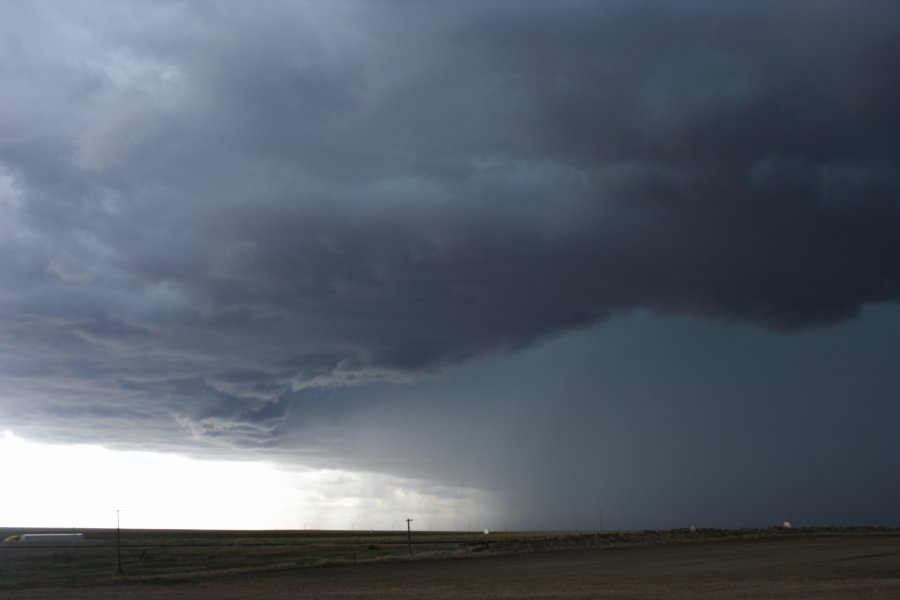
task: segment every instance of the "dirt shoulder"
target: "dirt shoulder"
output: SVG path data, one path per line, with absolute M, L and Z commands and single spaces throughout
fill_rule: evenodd
M 225 576 L 184 581 L 67 588 L 37 588 L 0 591 L 0 599 L 34 600 L 60 596 L 74 600 L 127 598 L 134 600 L 218 598 L 224 600 L 305 598 L 309 599 L 468 598 L 697 598 L 895 598 L 900 597 L 900 535 L 859 535 L 727 541 L 694 544 L 612 549 L 585 548 L 515 554 L 481 554 L 472 558 L 435 561 L 416 561 Z

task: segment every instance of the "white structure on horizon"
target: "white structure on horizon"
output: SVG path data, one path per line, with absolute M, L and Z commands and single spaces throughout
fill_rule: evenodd
M 79 542 L 84 541 L 84 535 L 81 533 L 57 533 L 33 534 L 22 534 L 18 536 L 18 541 L 29 543 L 56 542 Z

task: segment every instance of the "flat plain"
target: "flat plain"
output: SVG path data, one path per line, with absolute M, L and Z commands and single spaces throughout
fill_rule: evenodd
M 398 543 L 387 556 L 363 560 L 358 558 L 364 549 L 378 544 L 361 545 L 365 538 L 345 533 L 336 540 L 346 543 L 340 558 L 304 568 L 284 566 L 264 570 L 228 569 L 214 573 L 207 569 L 183 570 L 168 576 L 111 575 L 78 582 L 0 579 L 0 599 L 36 600 L 45 598 L 106 599 L 127 597 L 131 600 L 220 598 L 226 600 L 255 599 L 464 598 L 726 598 L 900 598 L 900 533 L 896 529 L 881 532 L 772 535 L 740 532 L 695 535 L 648 532 L 532 537 L 510 533 L 487 548 L 477 537 L 464 535 L 447 546 L 456 545 L 455 551 L 414 546 L 414 558 L 402 558 L 406 550 L 397 536 L 380 537 Z M 8 551 L 0 554 L 9 574 Z M 434 534 L 433 543 L 447 538 L 447 534 Z M 209 548 L 205 555 L 212 558 L 220 551 Z M 254 549 L 244 546 L 240 553 L 251 555 Z M 317 544 L 336 539 L 319 536 Z

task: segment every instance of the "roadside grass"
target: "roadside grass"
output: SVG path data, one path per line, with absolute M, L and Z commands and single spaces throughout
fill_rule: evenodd
M 406 560 L 433 560 L 469 556 L 478 553 L 543 551 L 582 547 L 615 548 L 664 544 L 687 544 L 734 540 L 770 539 L 780 537 L 874 534 L 900 535 L 897 528 L 818 528 L 785 530 L 771 529 L 722 530 L 718 529 L 592 532 L 493 532 L 488 535 L 470 532 L 413 532 L 411 557 L 406 531 L 235 531 L 121 530 L 121 574 L 115 529 L 79 529 L 84 535 L 84 542 L 31 543 L 17 542 L 0 543 L 0 589 L 48 585 L 74 585 L 203 577 L 215 574 Z M 12 535 L 43 530 L 0 528 L 0 540 Z

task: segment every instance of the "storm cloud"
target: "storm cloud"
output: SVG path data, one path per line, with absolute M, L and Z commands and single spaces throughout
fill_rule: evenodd
M 637 311 L 745 324 L 777 332 L 804 331 L 851 320 L 866 306 L 900 299 L 900 68 L 900 8 L 895 2 L 716 2 L 328 3 L 3 3 L 0 16 L 0 415 L 45 437 L 202 452 L 207 448 L 280 452 L 327 443 L 289 435 L 287 426 L 305 419 L 336 420 L 343 404 L 330 396 L 378 396 L 383 385 L 410 384 Z M 332 460 L 351 460 L 333 447 Z

